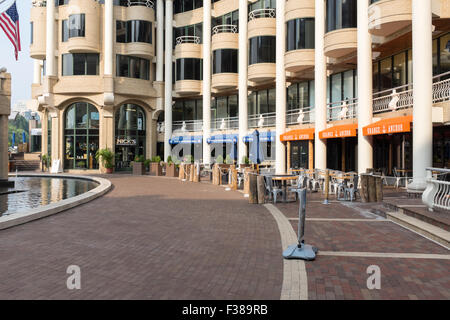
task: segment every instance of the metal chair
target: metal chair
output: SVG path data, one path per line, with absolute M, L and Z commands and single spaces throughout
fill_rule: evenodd
M 353 180 L 353 182 L 346 186 L 345 186 L 344 190 L 345 198 L 346 200 L 350 200 L 352 202 L 357 199 L 356 197 L 357 193 L 359 196 L 358 185 L 359 181 L 359 177 L 358 175 L 354 175 Z
M 264 176 L 265 186 L 266 191 L 269 195 L 269 199 L 273 199 L 275 205 L 277 202 L 277 198 L 278 194 L 283 195 L 283 190 L 277 187 L 274 187 L 272 177 L 268 176 Z

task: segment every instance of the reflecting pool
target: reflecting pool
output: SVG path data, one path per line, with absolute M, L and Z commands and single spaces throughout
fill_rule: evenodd
M 91 181 L 81 179 L 65 178 L 37 177 L 21 177 L 11 178 L 9 179 L 15 181 L 15 189 L 0 189 L 0 216 L 10 215 L 17 213 L 26 212 L 27 210 L 57 202 L 66 199 L 85 193 L 97 187 L 98 183 Z

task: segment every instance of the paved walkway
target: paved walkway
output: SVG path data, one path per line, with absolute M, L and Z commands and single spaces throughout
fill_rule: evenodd
M 298 205 L 294 203 L 262 206 L 250 205 L 240 192 L 226 192 L 224 188 L 205 183 L 197 184 L 166 178 L 115 175 L 109 176 L 115 188 L 104 197 L 57 215 L 13 228 L 0 231 L 0 299 L 132 299 L 405 299 L 450 299 L 450 257 L 449 250 L 374 213 L 381 209 L 379 205 L 341 203 L 334 201 L 326 207 L 318 194 L 308 194 L 306 241 L 320 249 L 317 259 L 312 262 L 282 260 L 281 251 L 296 241 Z M 77 265 L 81 267 L 82 290 L 69 291 L 66 286 L 68 265 Z M 381 290 L 367 289 L 367 267 L 377 265 L 381 272 Z
M 107 177 L 114 183 L 114 190 L 103 197 L 84 205 L 48 218 L 0 231 L 0 299 L 231 299 L 280 299 L 283 274 L 283 262 L 280 258 L 281 244 L 278 228 L 270 213 L 262 207 L 249 205 L 239 192 L 224 192 L 224 188 L 205 184 L 183 183 L 178 180 L 145 176 L 116 175 Z M 69 265 L 78 265 L 81 269 L 81 290 L 69 291 L 66 286 L 67 277 L 66 270 Z

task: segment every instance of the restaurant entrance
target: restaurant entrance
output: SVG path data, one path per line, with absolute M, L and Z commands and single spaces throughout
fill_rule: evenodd
M 291 155 L 290 153 L 291 161 L 291 168 L 294 169 L 301 169 L 299 168 L 309 169 L 309 141 L 292 141 L 291 144 Z
M 340 171 L 347 172 L 352 172 L 356 171 L 357 156 L 357 138 L 353 137 L 349 137 L 347 138 L 341 138 L 327 139 L 327 168 Z
M 398 133 L 396 134 L 391 134 L 377 135 L 373 136 L 373 152 L 374 168 L 379 171 L 389 176 L 394 176 L 394 168 L 397 170 L 404 170 L 408 172 L 412 170 L 412 133 Z

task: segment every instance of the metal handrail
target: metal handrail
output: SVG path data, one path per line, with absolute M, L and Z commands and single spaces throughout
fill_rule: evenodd
M 176 38 L 176 44 L 190 43 L 199 44 L 201 43 L 200 38 L 199 36 L 181 36 Z
M 260 18 L 276 18 L 276 9 L 272 8 L 267 8 L 265 9 L 258 9 L 254 10 L 249 13 L 249 21 Z
M 221 33 L 238 33 L 238 26 L 234 25 L 224 24 L 226 25 L 220 25 L 213 27 L 212 32 L 213 35 Z
M 154 8 L 154 2 L 150 0 L 128 0 L 128 7 L 135 6 L 145 6 L 149 8 Z
M 202 131 L 203 129 L 203 121 L 201 120 L 188 120 L 184 121 L 176 121 L 172 123 L 172 127 L 173 131 L 191 132 Z
M 358 98 L 347 99 L 342 101 L 329 103 L 327 105 L 327 121 L 333 121 L 349 119 L 353 119 L 357 117 Z
M 227 130 L 231 130 L 238 129 L 239 127 L 239 117 L 228 117 L 226 118 L 221 118 L 213 119 L 211 122 L 211 130 L 214 131 Z

